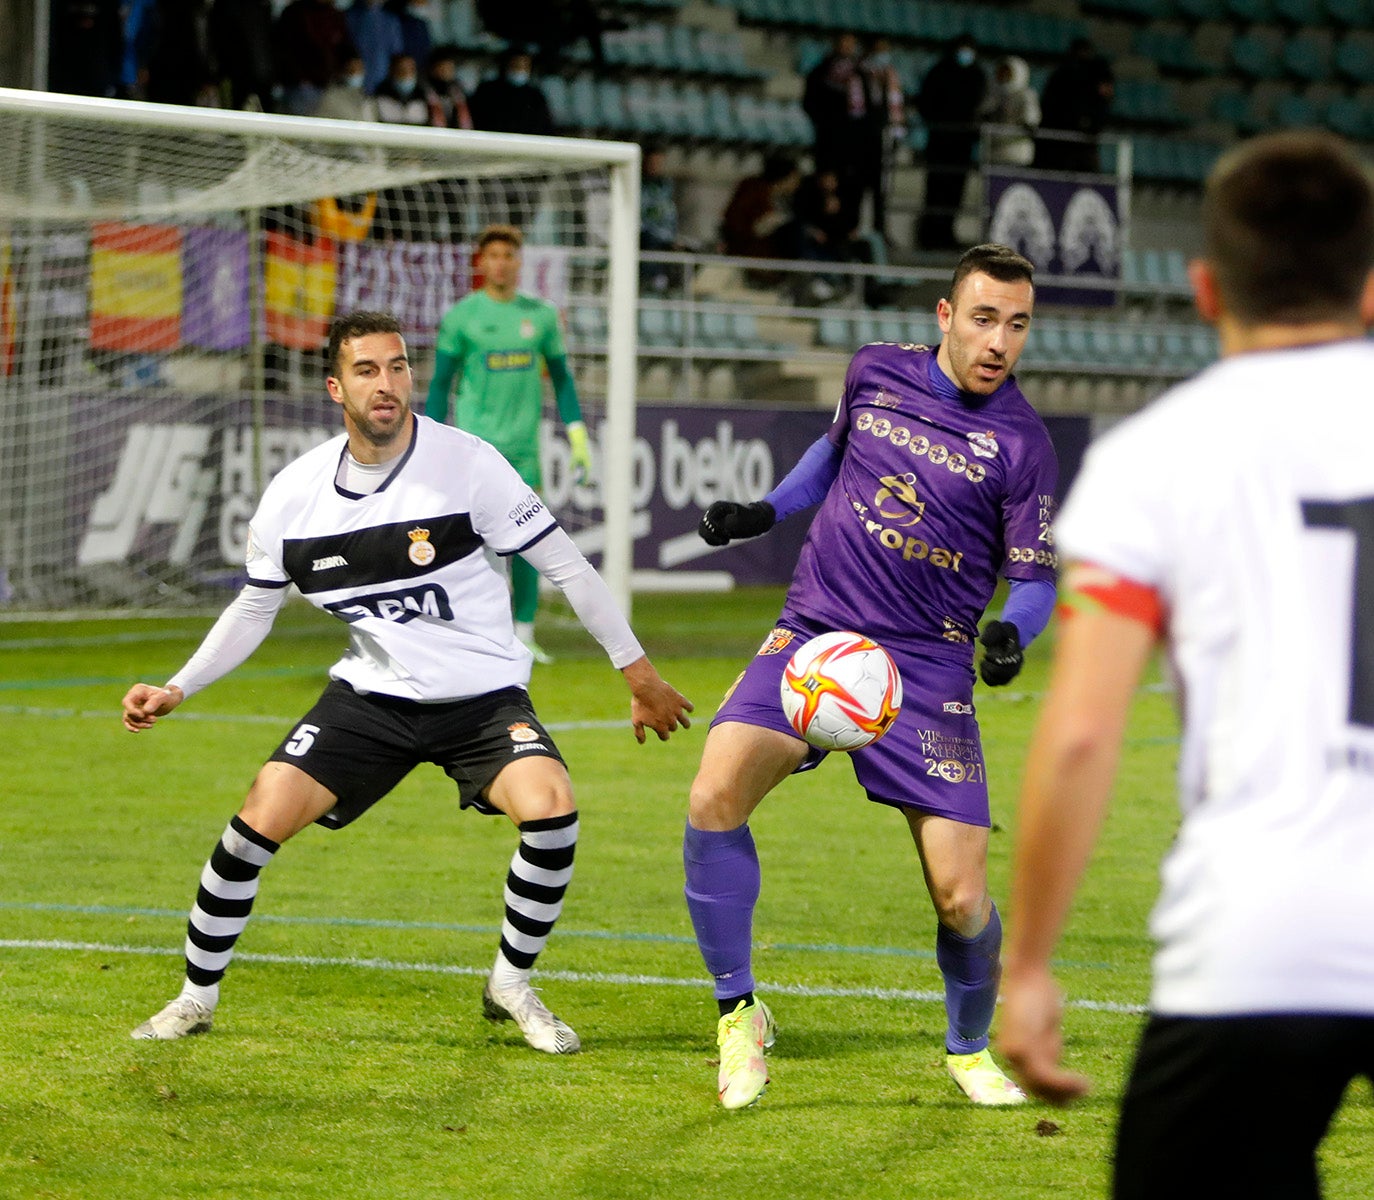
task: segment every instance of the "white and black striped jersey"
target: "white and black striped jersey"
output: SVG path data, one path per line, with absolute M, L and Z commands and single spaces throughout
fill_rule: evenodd
M 348 437 L 342 434 L 291 462 L 270 483 L 252 520 L 247 558 L 250 585 L 280 589 L 294 583 L 311 603 L 349 623 L 350 647 L 329 673 L 363 693 L 375 692 L 421 701 L 449 701 L 528 683 L 532 657 L 514 636 L 507 584 L 483 550 L 509 555 L 530 548 L 558 527 L 544 503 L 493 447 L 474 436 L 417 416 L 411 444 L 384 483 L 369 495 L 353 493 L 340 484 Z

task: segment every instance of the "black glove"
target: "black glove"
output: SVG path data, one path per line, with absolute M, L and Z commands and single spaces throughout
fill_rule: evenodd
M 759 501 L 746 505 L 731 501 L 718 501 L 711 504 L 702 517 L 698 531 L 702 539 L 710 546 L 725 546 L 735 539 L 755 537 L 767 532 L 776 523 L 776 514 L 772 505 L 766 501 Z
M 993 620 L 984 627 L 979 640 L 985 649 L 979 671 L 983 681 L 990 686 L 1002 686 L 1014 679 L 1023 665 L 1024 654 L 1016 627 L 1013 623 Z

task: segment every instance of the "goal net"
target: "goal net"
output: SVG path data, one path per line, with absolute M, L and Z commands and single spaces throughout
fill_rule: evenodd
M 241 584 L 246 523 L 264 486 L 284 463 L 342 429 L 324 390 L 323 347 L 332 316 L 357 308 L 391 310 L 407 332 L 420 400 L 428 385 L 439 318 L 472 288 L 473 239 L 489 222 L 514 223 L 526 235 L 521 289 L 544 296 L 563 310 L 570 357 L 593 444 L 596 478 L 576 484 L 549 392 L 543 446 L 545 497 L 629 607 L 630 481 L 633 399 L 639 150 L 627 144 L 301 119 L 0 90 L 0 347 L 0 612 L 65 609 L 146 609 L 219 604 Z

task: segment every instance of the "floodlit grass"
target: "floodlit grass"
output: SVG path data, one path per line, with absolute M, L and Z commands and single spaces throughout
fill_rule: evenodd
M 944 1074 L 933 919 L 901 817 L 864 800 L 841 756 L 778 790 L 752 820 L 764 866 L 755 969 L 780 1021 L 770 1092 L 758 1109 L 727 1115 L 714 1104 L 714 1011 L 681 896 L 680 840 L 687 792 L 713 706 L 770 625 L 780 594 L 746 590 L 726 597 L 642 597 L 635 622 L 662 672 L 696 701 L 699 724 L 665 744 L 636 745 L 626 726 L 627 692 L 584 633 L 557 625 L 540 634 L 559 662 L 536 670 L 531 693 L 570 762 L 583 820 L 576 875 L 561 923 L 539 965 L 548 1002 L 582 1034 L 584 1053 L 565 1060 L 542 1055 L 480 1017 L 481 979 L 495 952 L 502 881 L 516 838 L 505 820 L 459 813 L 451 784 L 434 768 L 418 771 L 356 826 L 339 833 L 309 829 L 271 864 L 210 1035 L 168 1045 L 132 1042 L 127 1032 L 178 990 L 183 926 L 200 867 L 264 757 L 313 700 L 343 641 L 339 625 L 293 607 L 255 658 L 152 731 L 134 738 L 117 725 L 118 700 L 133 679 L 161 682 L 184 660 L 210 622 L 200 618 L 0 625 L 0 690 L 5 798 L 0 814 L 0 1196 L 134 1200 L 171 1198 L 706 1197 L 999 1198 L 1104 1195 L 1117 1099 L 1141 1019 L 1130 1010 L 1148 995 L 1147 915 L 1173 824 L 1174 721 L 1165 695 L 1141 693 L 1109 825 L 1062 948 L 1061 977 L 1071 997 L 1068 1059 L 1096 1080 L 1095 1096 L 1073 1109 L 973 1110 Z M 1039 644 L 1012 690 L 978 693 L 995 807 L 990 869 L 995 896 L 1004 897 L 1019 766 L 1044 681 L 1045 647 Z M 1367 1197 L 1374 1174 L 1374 1113 L 1360 1084 L 1340 1112 L 1323 1158 L 1328 1197 Z

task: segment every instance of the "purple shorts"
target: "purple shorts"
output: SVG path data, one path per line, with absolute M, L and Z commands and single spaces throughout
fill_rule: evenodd
M 980 734 L 972 701 L 974 675 L 972 667 L 885 646 L 897 665 L 903 681 L 903 704 L 897 721 L 879 741 L 849 753 L 857 779 L 872 801 L 984 827 L 990 826 L 990 809 Z M 783 712 L 780 699 L 781 678 L 792 652 L 808 639 L 832 629 L 788 613 L 773 630 L 723 700 L 711 724 L 731 721 L 772 729 L 796 736 Z M 798 771 L 814 768 L 828 753 L 813 746 Z

